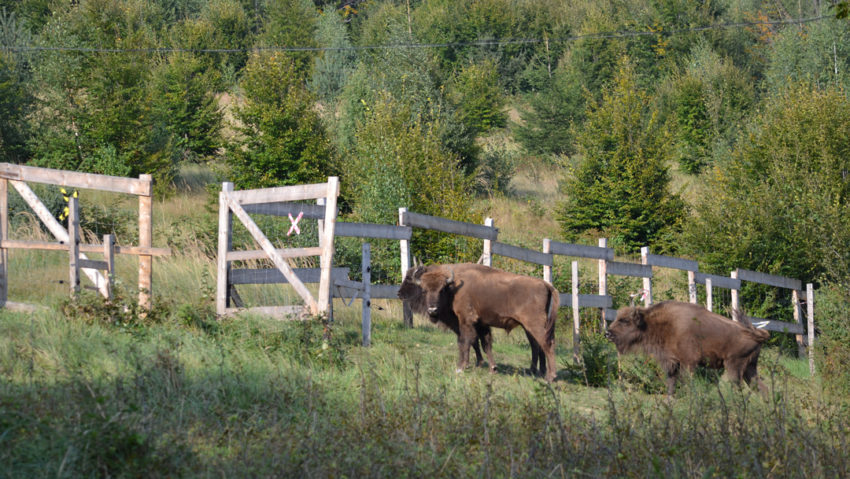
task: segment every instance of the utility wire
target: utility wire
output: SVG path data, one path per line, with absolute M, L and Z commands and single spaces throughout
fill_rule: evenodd
M 441 48 L 475 46 L 497 46 L 523 44 L 534 44 L 546 42 L 565 43 L 583 39 L 611 39 L 661 35 L 668 36 L 702 31 L 778 25 L 796 25 L 815 22 L 835 17 L 828 15 L 797 19 L 727 23 L 668 30 L 623 31 L 592 33 L 545 39 L 539 38 L 484 40 L 464 42 L 430 43 L 399 43 L 380 45 L 335 47 L 277 46 L 245 48 L 200 49 L 182 48 L 143 48 L 131 49 L 70 47 L 54 46 L 0 46 L 0 50 L 6 50 L 16 52 L 72 52 L 95 53 L 176 53 L 180 52 L 203 53 L 238 53 L 268 51 L 297 52 L 373 50 L 410 48 Z

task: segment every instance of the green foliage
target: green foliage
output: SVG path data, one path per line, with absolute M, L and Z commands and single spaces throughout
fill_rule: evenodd
M 463 169 L 469 174 L 477 166 L 479 150 L 472 131 L 461 121 L 459 113 L 446 97 L 445 88 L 437 83 L 431 72 L 432 62 L 426 50 L 418 48 L 387 48 L 366 50 L 358 67 L 350 77 L 340 96 L 339 112 L 335 121 L 335 132 L 340 150 L 344 153 L 353 149 L 354 138 L 368 108 L 387 94 L 406 107 L 398 111 L 410 114 L 408 121 L 425 123 L 435 131 L 445 148 L 459 156 Z M 399 7 L 389 3 L 376 5 L 360 27 L 359 44 L 367 46 L 400 44 L 413 40 L 407 30 L 406 16 Z
M 846 284 L 830 283 L 821 285 L 817 292 L 816 302 L 817 320 L 816 361 L 817 373 L 823 377 L 823 383 L 830 392 L 834 393 L 836 398 L 846 399 L 850 390 L 850 373 L 847 369 L 847 365 L 850 360 L 850 304 L 850 290 Z
M 315 57 L 312 75 L 310 79 L 311 90 L 322 100 L 331 101 L 336 98 L 355 66 L 355 56 L 349 49 L 351 44 L 345 23 L 340 15 L 332 10 L 327 10 L 317 19 L 316 34 L 316 43 L 320 46 L 330 48 Z
M 295 46 L 308 48 L 316 46 L 315 39 L 316 24 L 319 14 L 312 0 L 278 0 L 266 3 L 263 18 L 262 32 L 258 36 L 257 40 L 260 46 Z M 307 76 L 312 65 L 314 53 L 306 51 L 288 53 L 294 64 L 299 76 Z
M 554 41 L 549 43 L 548 38 L 559 39 L 569 36 L 573 12 L 570 4 L 551 0 L 537 0 L 525 2 L 516 2 L 509 0 L 489 0 L 473 2 L 457 2 L 449 0 L 425 1 L 411 14 L 411 30 L 426 43 L 446 43 L 451 44 L 434 51 L 441 78 L 448 78 L 453 72 L 462 70 L 465 65 L 488 61 L 493 62 L 502 86 L 513 92 L 526 91 L 536 86 L 547 73 L 553 69 L 567 42 Z M 545 42 L 515 42 L 522 38 L 546 38 Z M 484 45 L 471 45 L 475 42 L 492 42 Z
M 425 123 L 420 117 L 410 121 L 411 114 L 407 106 L 385 96 L 366 110 L 364 124 L 358 131 L 354 153 L 347 159 L 342 170 L 342 186 L 346 198 L 350 201 L 353 214 L 358 221 L 387 224 L 395 223 L 398 215 L 398 208 L 404 206 L 410 211 L 461 221 L 477 222 L 471 209 L 471 189 L 470 180 L 461 169 L 457 156 L 446 150 L 438 138 L 439 125 Z M 414 239 L 415 254 L 420 254 L 429 259 L 450 256 L 458 249 L 454 239 L 429 232 L 423 237 Z
M 656 242 L 668 229 L 676 227 L 685 213 L 685 205 L 679 197 L 668 192 L 670 178 L 666 163 L 668 156 L 668 139 L 651 108 L 647 94 L 637 87 L 635 73 L 628 61 L 624 61 L 617 77 L 605 92 L 599 105 L 591 104 L 587 113 L 588 121 L 578 135 L 578 146 L 581 157 L 571 176 L 567 178 L 562 187 L 566 200 L 560 205 L 557 218 L 565 238 L 572 240 L 587 232 L 621 238 L 624 245 L 631 250 Z
M 460 122 L 475 136 L 486 133 L 492 129 L 504 127 L 507 122 L 507 116 L 504 110 L 506 100 L 501 89 L 498 74 L 492 61 L 485 61 L 478 64 L 471 64 L 464 67 L 450 84 L 447 96 L 457 110 Z
M 152 65 L 148 56 L 139 51 L 117 55 L 103 55 L 86 52 L 69 53 L 58 51 L 41 55 L 35 80 L 44 114 L 35 116 L 37 137 L 33 139 L 34 164 L 56 168 L 121 175 L 153 174 L 159 189 L 169 186 L 174 173 L 174 150 L 171 136 L 152 113 L 152 103 L 148 86 Z M 156 46 L 155 36 L 149 25 L 139 21 L 140 17 L 154 14 L 159 10 L 146 2 L 129 1 L 91 0 L 74 9 L 57 11 L 43 33 L 45 44 L 91 48 L 142 49 Z
M 737 267 L 812 281 L 823 275 L 830 280 L 842 281 L 850 268 L 850 224 L 846 213 L 850 187 L 846 179 L 849 168 L 850 139 L 846 133 L 850 127 L 850 104 L 844 92 L 834 88 L 818 89 L 806 84 L 792 84 L 780 94 L 773 96 L 754 119 L 748 131 L 729 161 L 719 165 L 707 176 L 708 192 L 697 207 L 697 215 L 686 223 L 683 241 L 684 249 L 688 251 L 711 271 L 724 271 Z
M 782 30 L 777 36 L 773 47 L 769 51 L 768 66 L 765 72 L 765 82 L 770 91 L 776 93 L 784 89 L 789 82 L 809 82 L 819 87 L 836 86 L 847 89 L 850 85 L 850 77 L 847 72 L 850 65 L 850 26 L 849 22 L 825 21 Z
M 242 84 L 245 94 L 245 104 L 236 108 L 236 116 L 243 126 L 237 127 L 241 137 L 231 145 L 227 155 L 227 163 L 231 170 L 231 177 L 237 188 L 261 188 L 274 186 L 321 182 L 325 180 L 330 168 L 331 149 L 318 116 L 312 108 L 313 100 L 297 73 L 294 63 L 281 53 L 254 55 L 246 66 Z
M 153 105 L 152 112 L 159 124 L 171 135 L 176 153 L 184 161 L 199 162 L 209 160 L 223 144 L 221 134 L 223 116 L 213 92 L 217 83 L 216 72 L 212 70 L 204 70 L 201 61 L 193 55 L 176 54 L 171 56 L 153 72 L 151 83 Z
M 616 380 L 617 368 L 617 354 L 616 350 L 610 342 L 602 334 L 594 332 L 589 334 L 583 334 L 581 340 L 581 354 L 582 364 L 584 368 L 584 379 L 587 386 L 598 387 L 606 387 Z
M 170 315 L 171 306 L 155 298 L 150 310 L 141 307 L 138 302 L 138 294 L 125 288 L 121 282 L 116 280 L 113 286 L 113 297 L 110 301 L 106 299 L 98 292 L 83 290 L 74 298 L 65 298 L 59 306 L 61 312 L 66 318 L 91 324 L 102 324 L 128 331 L 143 331 L 143 328 L 164 322 Z
M 677 85 L 677 90 L 673 99 L 675 106 L 675 115 L 677 126 L 677 137 L 678 145 L 677 158 L 682 170 L 691 174 L 698 174 L 708 162 L 709 136 L 710 135 L 708 114 L 704 98 L 705 93 L 701 82 L 693 77 L 682 79 Z
M 574 150 L 574 136 L 573 125 L 581 123 L 584 119 L 586 94 L 581 76 L 582 69 L 575 68 L 568 60 L 572 57 L 568 54 L 567 61 L 562 62 L 551 76 L 551 81 L 540 91 L 530 94 L 527 98 L 527 107 L 521 109 L 522 123 L 512 127 L 515 137 L 530 154 L 572 154 Z
M 15 163 L 20 163 L 26 160 L 28 155 L 27 142 L 30 136 L 29 127 L 26 117 L 33 103 L 34 99 L 25 87 L 23 80 L 17 71 L 11 58 L 4 51 L 0 51 L 0 161 Z
M 669 114 L 675 127 L 675 139 L 676 157 L 683 171 L 696 175 L 718 158 L 722 158 L 733 145 L 742 127 L 743 118 L 756 102 L 754 88 L 743 72 L 733 64 L 729 58 L 722 57 L 707 44 L 699 43 L 686 60 L 683 74 L 674 74 L 673 78 L 659 89 L 662 105 L 662 114 Z

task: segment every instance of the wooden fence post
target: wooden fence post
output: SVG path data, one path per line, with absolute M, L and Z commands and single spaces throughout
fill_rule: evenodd
M 802 327 L 802 315 L 800 299 L 800 291 L 794 289 L 792 292 L 792 305 L 794 322 Z M 806 352 L 803 333 L 795 335 L 798 346 L 798 357 L 803 358 Z
M 78 198 L 70 195 L 68 203 L 69 212 L 68 217 L 69 250 L 70 290 L 70 294 L 71 298 L 76 298 L 80 291 L 80 281 L 79 277 L 80 269 L 79 265 L 80 243 L 80 235 L 79 212 Z
M 552 266 L 543 265 L 543 280 L 551 284 L 553 279 L 552 276 Z M 551 240 L 546 237 L 543 241 L 542 252 L 545 254 L 551 254 Z
M 153 236 L 152 226 L 153 206 L 153 193 L 151 188 L 148 195 L 139 195 L 139 246 L 143 248 L 151 248 Z M 152 281 L 152 271 L 153 255 L 139 255 L 139 305 L 142 309 L 151 310 Z M 152 175 L 148 174 L 142 174 L 138 178 L 152 185 Z
M 598 294 L 601 296 L 607 296 L 607 260 L 603 259 L 598 259 L 598 274 L 599 290 Z M 601 331 L 605 332 L 607 328 L 606 319 L 606 308 L 602 307 L 601 310 Z M 601 248 L 607 248 L 607 238 L 598 238 L 598 246 Z
M 486 266 L 492 266 L 492 241 L 488 239 L 484 239 L 483 242 L 482 260 L 482 264 Z M 493 218 L 487 217 L 484 222 L 485 226 L 493 227 L 494 223 Z
M 226 314 L 227 307 L 229 306 L 229 280 L 230 266 L 227 260 L 227 253 L 230 251 L 232 239 L 232 214 L 229 207 L 227 199 L 228 193 L 233 191 L 233 183 L 225 182 L 222 185 L 222 190 L 219 195 L 219 223 L 218 242 L 217 265 L 217 280 L 216 311 L 219 316 Z
M 810 373 L 813 377 L 815 373 L 814 348 L 815 335 L 814 324 L 814 297 L 813 284 L 809 282 L 806 286 L 807 325 L 808 341 L 808 350 Z
M 111 301 L 113 298 L 113 285 L 115 270 L 114 262 L 115 246 L 114 235 L 110 234 L 103 235 L 104 258 L 107 268 L 105 273 L 106 279 L 106 283 L 105 287 L 106 293 L 106 299 Z
M 644 303 L 645 307 L 651 306 L 652 302 L 652 287 L 651 278 L 645 277 L 641 279 L 642 281 L 644 293 Z M 649 247 L 641 247 L 641 265 L 647 265 L 648 261 Z
M 698 304 L 697 289 L 695 279 L 695 271 L 687 270 L 688 285 L 689 301 L 692 304 Z
M 400 239 L 401 282 L 402 283 L 410 266 L 410 253 L 409 249 L 410 245 L 409 241 L 405 239 Z M 403 314 L 403 324 L 408 327 L 413 327 L 413 313 L 408 303 L 404 301 L 402 302 Z M 407 208 L 400 207 L 399 210 L 399 226 L 405 226 L 404 216 L 407 212 Z
M 8 240 L 8 180 L 3 177 L 0 181 L 0 243 L 4 243 Z M 4 307 L 8 299 L 8 260 L 7 249 L 4 244 L 0 248 L 0 307 Z
M 705 278 L 706 298 L 706 307 L 709 311 L 713 311 L 713 299 L 712 280 L 709 278 Z
M 572 299 L 574 344 L 574 361 L 580 364 L 581 359 L 580 348 L 580 315 L 579 294 L 578 261 L 572 261 L 571 265 L 572 287 Z
M 739 291 L 736 289 L 731 289 L 731 307 L 732 309 L 731 314 L 731 318 L 735 321 L 739 321 L 739 314 L 741 314 L 739 300 Z M 738 278 L 738 271 L 736 270 L 730 273 L 730 277 L 736 279 Z
M 362 246 L 362 258 L 361 262 L 362 274 L 362 284 L 363 288 L 362 293 L 362 326 L 363 346 L 368 347 L 371 343 L 371 256 L 370 243 L 364 242 Z
M 331 306 L 331 288 L 333 280 L 331 272 L 334 250 L 334 235 L 335 231 L 337 198 L 339 194 L 339 181 L 338 177 L 333 176 L 328 178 L 327 197 L 325 204 L 325 210 L 322 239 L 319 242 L 321 249 L 320 264 L 321 272 L 317 304 L 317 310 L 318 314 L 328 314 Z

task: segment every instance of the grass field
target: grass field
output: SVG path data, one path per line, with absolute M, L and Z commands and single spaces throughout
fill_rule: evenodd
M 68 318 L 53 312 L 34 314 L 0 312 L 0 469 L 5 477 L 536 477 L 658 477 L 840 477 L 848 472 L 847 411 L 821 394 L 817 381 L 808 377 L 805 363 L 766 351 L 760 369 L 771 390 L 770 399 L 710 378 L 696 377 L 683 382 L 674 399 L 644 392 L 645 386 L 611 377 L 606 386 L 588 388 L 562 337 L 559 341 L 560 376 L 552 386 L 526 374 L 530 353 L 518 336 L 496 336 L 497 373 L 474 367 L 461 374 L 453 373 L 457 352 L 454 335 L 423 323 L 407 330 L 396 317 L 376 317 L 371 348 L 361 348 L 359 321 L 354 309 L 340 308 L 328 340 L 320 322 L 281 322 L 259 318 L 239 318 L 217 322 L 184 308 L 159 322 L 116 325 L 85 317 Z
M 208 244 L 215 239 L 215 211 L 206 211 L 202 185 L 187 179 L 189 192 L 155 204 L 155 246 L 169 245 L 175 254 L 154 262 L 155 310 L 142 318 L 133 307 L 136 260 L 118 258 L 119 298 L 109 309 L 87 292 L 79 303 L 67 302 L 67 255 L 13 250 L 9 256 L 10 300 L 48 306 L 34 313 L 0 312 L 0 478 L 155 477 L 841 477 L 850 474 L 849 417 L 844 399 L 826 394 L 818 377 L 809 377 L 807 363 L 770 348 L 763 352 L 760 371 L 771 392 L 766 398 L 708 374 L 685 379 L 672 399 L 666 397 L 656 368 L 644 358 L 618 358 L 610 345 L 597 336 L 588 335 L 582 364 L 573 364 L 571 322 L 563 317 L 557 329 L 558 379 L 551 385 L 526 374 L 531 354 L 523 334 L 495 332 L 496 374 L 477 367 L 455 375 L 456 337 L 418 317 L 412 330 L 403 326 L 398 301 L 374 301 L 372 347 L 362 348 L 358 300 L 349 307 L 335 301 L 335 323 L 278 321 L 254 316 L 216 320 L 212 310 L 215 268 Z M 550 206 L 552 184 L 539 202 L 504 199 L 493 202 L 491 212 L 504 232 L 517 242 L 532 241 L 527 232 L 536 210 Z M 290 300 L 285 292 L 257 290 L 255 299 L 273 303 Z M 32 238 L 42 233 L 26 223 L 14 233 Z M 548 232 L 555 232 L 553 223 L 541 223 Z

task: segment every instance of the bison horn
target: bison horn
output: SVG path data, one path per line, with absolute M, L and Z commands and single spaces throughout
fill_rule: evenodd
M 454 281 L 454 274 L 453 270 L 449 269 L 450 275 L 448 279 L 447 277 L 446 284 L 452 284 Z

